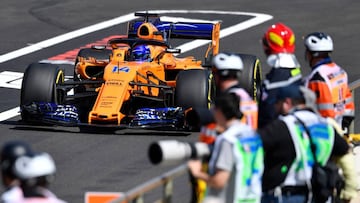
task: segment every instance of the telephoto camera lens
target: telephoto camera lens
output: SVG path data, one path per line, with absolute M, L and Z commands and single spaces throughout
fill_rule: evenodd
M 204 158 L 210 155 L 210 150 L 209 146 L 205 143 L 200 142 L 190 143 L 184 142 L 180 142 L 176 140 L 165 140 L 161 141 L 155 142 L 150 145 L 148 150 L 148 154 L 150 162 L 155 165 L 158 164 L 173 164 L 192 159 Z

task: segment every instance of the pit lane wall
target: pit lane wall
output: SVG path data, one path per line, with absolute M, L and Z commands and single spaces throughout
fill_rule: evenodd
M 96 192 L 87 192 L 85 195 L 85 203 L 123 203 L 132 202 L 141 203 L 145 202 L 144 199 L 144 194 L 154 190 L 162 186 L 162 198 L 154 202 L 159 202 L 168 203 L 173 202 L 172 199 L 173 189 L 174 191 L 173 184 L 175 178 L 183 175 L 187 173 L 187 164 L 183 164 L 167 172 L 144 183 L 126 192 L 122 193 L 118 193 Z M 354 162 L 359 185 L 358 186 L 359 194 L 357 198 L 352 200 L 351 203 L 360 203 L 360 145 L 354 146 L 353 151 L 355 158 Z M 349 84 L 351 91 L 352 89 L 353 98 L 355 102 L 355 97 L 356 89 L 360 87 L 360 79 Z M 354 126 L 355 120 L 350 127 L 350 133 L 352 136 L 354 142 L 360 142 L 360 134 L 354 134 L 355 128 Z

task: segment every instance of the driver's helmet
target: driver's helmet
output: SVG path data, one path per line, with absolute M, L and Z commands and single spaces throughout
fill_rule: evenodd
M 150 48 L 146 45 L 140 45 L 136 46 L 132 51 L 133 59 L 135 61 L 150 61 L 151 57 Z

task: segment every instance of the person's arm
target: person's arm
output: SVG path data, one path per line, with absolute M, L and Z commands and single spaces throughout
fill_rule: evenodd
M 215 169 L 216 167 L 214 174 L 210 175 L 207 173 L 202 171 L 201 168 L 201 161 L 199 160 L 190 160 L 188 163 L 188 167 L 190 171 L 195 178 L 200 179 L 206 181 L 209 186 L 216 189 L 220 189 L 224 187 L 227 183 L 230 177 L 231 173 L 231 171 L 234 165 L 234 161 L 233 157 L 232 148 L 231 144 L 225 141 L 223 143 L 222 141 L 218 154 L 212 154 L 211 160 L 212 159 L 216 159 L 215 162 Z
M 355 107 L 354 100 L 353 96 L 352 91 L 349 86 L 350 85 L 346 85 L 345 94 L 346 95 L 345 98 L 345 109 L 344 116 L 353 117 L 355 116 Z M 347 75 L 346 77 L 348 77 Z
M 219 189 L 223 188 L 226 184 L 230 176 L 230 172 L 229 171 L 221 170 L 217 170 L 215 174 L 212 176 L 211 177 L 208 173 L 201 171 L 201 161 L 199 160 L 190 160 L 188 163 L 188 169 L 189 167 L 191 173 L 195 178 L 203 180 L 211 187 L 214 188 Z
M 332 95 L 326 83 L 322 77 L 318 74 L 315 74 L 312 79 L 308 82 L 308 88 L 312 90 L 316 95 L 317 98 L 316 101 L 319 113 L 324 117 L 330 117 L 334 118 L 335 117 L 335 113 L 332 100 Z
M 190 172 L 194 178 L 203 180 L 207 182 L 209 178 L 209 177 L 208 173 L 202 171 L 202 164 L 201 160 L 191 160 L 189 161 L 188 161 L 187 165 Z
M 350 202 L 351 199 L 356 197 L 357 195 L 357 178 L 355 170 L 354 160 L 354 156 L 351 152 L 350 149 L 351 150 L 348 144 L 345 139 L 338 134 L 336 130 L 335 132 L 335 137 L 333 149 L 332 153 L 332 157 L 334 157 L 337 165 L 342 169 L 345 185 L 343 190 L 341 191 L 340 198 L 346 202 Z
M 212 176 L 209 175 L 209 174 L 202 171 L 201 170 L 201 161 L 199 160 L 190 160 L 188 163 L 188 169 L 189 167 L 191 173 L 195 178 L 203 180 L 211 187 L 217 189 L 219 189 L 224 188 L 229 179 L 230 175 L 230 172 L 225 170 L 217 170 L 215 174 Z
M 354 103 L 352 94 L 350 89 L 348 88 L 344 91 L 346 91 L 345 104 L 345 109 L 342 120 L 342 127 L 346 133 L 346 135 L 349 135 L 350 133 L 350 128 L 351 124 L 355 118 L 355 105 Z
M 350 151 L 349 153 L 336 159 L 337 164 L 342 170 L 345 183 L 344 189 L 341 191 L 340 198 L 348 202 L 357 196 L 357 186 L 358 186 L 356 173 L 355 171 L 354 156 Z
M 335 134 L 334 141 L 334 145 L 332 151 L 331 156 L 337 158 L 335 157 L 340 157 L 347 154 L 348 153 L 350 148 L 349 145 L 345 139 L 338 134 L 336 130 L 334 130 Z

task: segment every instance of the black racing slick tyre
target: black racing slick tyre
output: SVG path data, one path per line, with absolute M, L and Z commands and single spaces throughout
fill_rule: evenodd
M 79 51 L 75 61 L 74 70 L 73 81 L 77 82 L 88 79 L 81 78 L 81 76 L 76 73 L 76 68 L 78 61 L 79 63 L 79 58 L 83 58 L 88 59 L 93 58 L 99 61 L 109 61 L 110 57 L 112 53 L 112 50 L 108 49 L 85 48 Z M 76 107 L 78 108 L 79 113 L 80 121 L 86 123 L 88 118 L 88 114 L 95 102 L 97 96 L 90 96 L 83 98 L 79 98 L 76 103 Z M 93 66 L 91 67 L 86 67 L 86 71 L 89 76 L 102 79 L 104 72 L 104 66 Z M 77 95 L 84 93 L 92 89 L 96 88 L 100 86 L 100 83 L 92 86 L 81 84 L 79 84 L 74 87 L 74 94 Z
M 247 90 L 250 95 L 255 101 L 259 101 L 261 84 L 262 82 L 262 73 L 260 61 L 256 56 L 247 54 L 238 54 L 241 58 L 243 62 L 244 68 L 240 77 L 239 80 L 240 85 L 246 90 Z
M 91 57 L 96 59 L 99 60 L 105 61 L 110 59 L 110 56 L 112 52 L 112 50 L 108 49 L 104 49 L 88 48 L 84 48 L 79 51 L 76 60 L 77 63 L 78 61 L 78 57 L 82 57 L 87 59 Z
M 28 105 L 34 102 L 51 102 L 59 104 L 63 103 L 65 96 L 64 91 L 57 90 L 56 86 L 64 82 L 65 76 L 64 71 L 56 65 L 43 63 L 33 63 L 28 66 L 25 72 L 22 82 L 21 91 L 20 102 L 20 106 Z M 27 121 L 27 114 L 22 112 L 21 116 L 23 120 Z
M 187 109 L 192 107 L 209 108 L 211 103 L 212 103 L 215 96 L 215 82 L 211 71 L 203 69 L 192 69 L 186 70 L 180 72 L 177 77 L 176 80 L 175 101 L 175 105 Z

